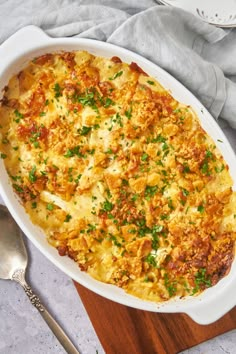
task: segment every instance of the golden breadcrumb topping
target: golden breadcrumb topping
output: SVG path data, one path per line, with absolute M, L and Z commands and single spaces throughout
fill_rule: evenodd
M 20 198 L 32 221 L 44 230 L 51 245 L 57 248 L 60 255 L 71 257 L 81 269 L 100 281 L 116 285 L 135 296 L 152 301 L 164 301 L 176 296 L 194 295 L 215 284 L 229 272 L 235 253 L 236 225 L 236 193 L 232 191 L 232 182 L 227 165 L 214 142 L 203 129 L 191 107 L 179 103 L 154 79 L 148 76 L 136 63 L 125 64 L 117 56 L 110 59 L 95 56 L 83 51 L 76 51 L 42 55 L 30 62 L 27 67 L 12 78 L 4 91 L 0 109 L 0 150 L 13 187 Z

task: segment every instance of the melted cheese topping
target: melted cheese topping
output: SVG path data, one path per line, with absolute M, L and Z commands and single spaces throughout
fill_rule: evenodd
M 49 243 L 57 248 L 61 256 L 67 255 L 76 261 L 80 268 L 98 280 L 119 286 L 135 296 L 154 301 L 164 301 L 173 297 L 197 294 L 216 283 L 229 272 L 234 256 L 235 241 L 236 195 L 232 190 L 232 182 L 227 165 L 212 140 L 201 127 L 193 110 L 176 101 L 157 81 L 146 74 L 134 63 L 128 65 L 116 57 L 109 59 L 94 56 L 86 52 L 77 51 L 43 55 L 30 62 L 27 67 L 11 79 L 2 99 L 0 110 L 1 157 L 3 158 L 13 186 L 34 223 L 41 226 L 47 235 Z

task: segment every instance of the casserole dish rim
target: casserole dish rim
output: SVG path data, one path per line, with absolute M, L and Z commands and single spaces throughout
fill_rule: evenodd
M 187 314 L 195 321 L 200 324 L 208 324 L 214 322 L 236 305 L 236 289 L 233 285 L 233 281 L 236 281 L 236 259 L 234 259 L 230 272 L 214 286 L 206 290 L 198 296 L 181 299 L 175 299 L 159 303 L 143 300 L 126 293 L 121 289 L 115 286 L 99 282 L 86 273 L 81 271 L 74 261 L 66 257 L 59 256 L 57 250 L 50 246 L 39 227 L 33 225 L 12 189 L 2 159 L 0 165 L 0 193 L 6 205 L 14 218 L 25 234 L 44 255 L 69 276 L 82 285 L 102 296 L 122 304 L 136 308 L 156 312 L 183 312 Z M 229 166 L 236 164 L 236 157 L 225 135 L 212 116 L 190 91 L 169 74 L 159 67 L 141 56 L 126 49 L 111 44 L 90 39 L 76 38 L 52 38 L 48 36 L 40 29 L 34 26 L 27 26 L 16 33 L 0 46 L 0 54 L 3 59 L 0 64 L 0 90 L 2 90 L 12 76 L 21 70 L 34 57 L 50 52 L 80 50 L 86 50 L 95 55 L 109 57 L 118 56 L 125 62 L 135 61 L 141 68 L 160 82 L 176 99 L 185 104 L 190 104 L 196 112 L 200 120 L 202 126 L 208 133 L 213 139 L 220 150 Z M 236 182 L 236 172 L 231 174 L 234 181 L 234 190 Z

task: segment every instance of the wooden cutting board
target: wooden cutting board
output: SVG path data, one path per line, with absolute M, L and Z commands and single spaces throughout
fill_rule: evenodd
M 236 307 L 218 321 L 210 325 L 201 326 L 197 324 L 184 314 L 166 314 L 154 313 L 138 310 L 121 305 L 106 299 L 88 290 L 75 282 L 76 287 L 106 354 L 174 354 L 191 347 L 216 336 L 236 328 Z

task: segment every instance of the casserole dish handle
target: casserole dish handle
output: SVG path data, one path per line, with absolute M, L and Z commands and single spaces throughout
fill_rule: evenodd
M 45 42 L 46 40 L 50 41 L 51 38 L 44 33 L 41 29 L 33 25 L 29 25 L 21 29 L 15 33 L 4 42 L 0 47 L 0 55 L 1 59 L 0 66 L 0 71 L 4 68 L 9 65 L 9 63 L 23 55 L 32 47 L 36 44 L 40 49 L 40 45 L 45 46 Z
M 235 306 L 235 299 L 236 293 L 235 288 L 233 284 L 225 291 L 221 291 L 215 297 L 211 297 L 210 301 L 204 301 L 202 298 L 202 301 L 194 306 L 192 309 L 186 310 L 186 314 L 190 316 L 195 322 L 201 325 L 207 325 L 213 323 L 218 320 L 222 317 Z M 209 290 L 213 290 L 212 288 Z

